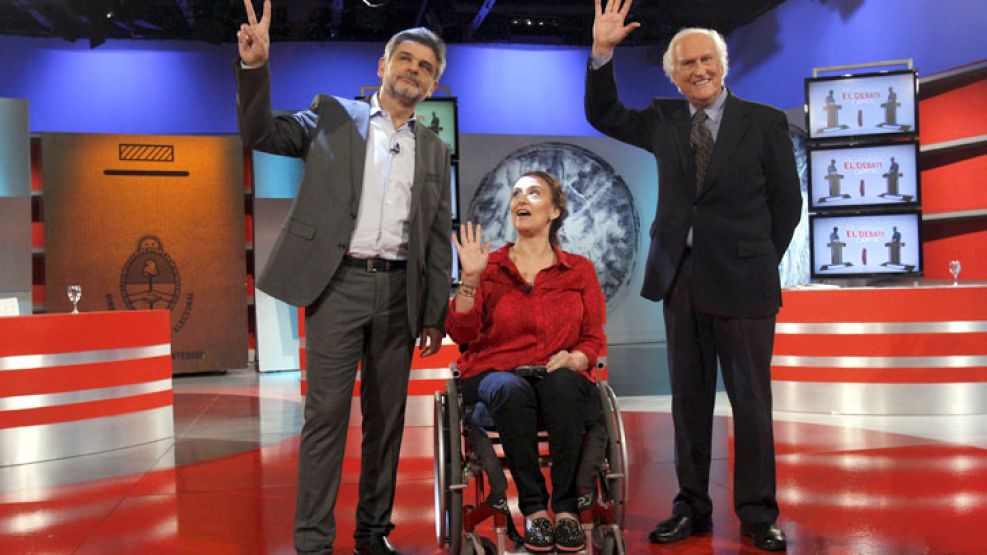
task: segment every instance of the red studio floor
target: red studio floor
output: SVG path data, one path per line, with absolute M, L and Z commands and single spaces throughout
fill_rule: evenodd
M 175 380 L 175 439 L 118 451 L 44 463 L 0 468 L 0 553 L 91 554 L 142 553 L 233 554 L 293 552 L 291 535 L 301 403 L 296 373 L 267 375 L 239 372 L 221 376 L 186 377 Z M 880 554 L 987 553 L 987 416 L 945 417 L 849 417 L 777 413 L 775 417 L 780 524 L 789 536 L 789 553 Z M 667 516 L 675 490 L 668 397 L 622 397 L 629 449 L 630 497 L 625 533 L 630 554 L 757 553 L 740 535 L 731 500 L 729 412 L 725 398 L 718 400 L 711 492 L 715 505 L 714 532 L 665 547 L 648 544 L 645 537 L 657 521 Z M 418 426 L 406 430 L 391 540 L 404 554 L 437 554 L 433 521 L 432 429 Z M 336 552 L 350 553 L 358 466 L 358 429 L 352 427 L 337 518 L 340 526 Z

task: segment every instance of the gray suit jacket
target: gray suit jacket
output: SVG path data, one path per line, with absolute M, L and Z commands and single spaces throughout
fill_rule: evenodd
M 289 116 L 272 117 L 269 66 L 252 70 L 243 70 L 237 60 L 236 73 L 238 88 L 238 123 L 244 147 L 272 153 L 303 158 L 305 166 L 297 195 L 267 264 L 258 278 L 257 287 L 277 298 L 295 306 L 307 306 L 317 299 L 329 283 L 347 251 L 355 227 L 362 189 L 370 109 L 369 103 L 324 95 L 316 96 L 309 109 Z M 431 130 L 416 124 L 415 172 L 412 191 L 407 273 L 409 330 L 415 337 L 423 326 L 442 329 L 449 298 L 451 265 L 450 150 Z

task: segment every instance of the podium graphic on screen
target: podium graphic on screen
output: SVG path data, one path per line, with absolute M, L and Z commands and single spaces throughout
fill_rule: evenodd
M 915 265 L 905 264 L 901 263 L 901 249 L 908 244 L 901 241 L 901 234 L 894 225 L 891 241 L 884 244 L 888 249 L 888 261 L 881 263 L 882 266 L 898 269 L 906 271 L 911 271 Z
M 839 112 L 842 108 L 842 105 L 836 103 L 834 92 L 833 90 L 829 90 L 824 102 L 822 109 L 826 114 L 826 127 L 822 128 L 817 131 L 819 133 L 830 131 L 848 129 L 850 126 L 839 123 Z
M 908 130 L 912 126 L 897 123 L 897 108 L 902 105 L 897 100 L 897 95 L 894 91 L 893 87 L 889 86 L 888 91 L 887 101 L 880 105 L 884 110 L 884 122 L 878 124 L 878 127 L 884 127 L 904 131 Z
M 443 129 L 440 119 L 435 111 L 432 111 L 431 118 L 428 128 L 438 135 Z
M 832 158 L 830 163 L 826 170 L 826 174 L 824 178 L 829 183 L 829 195 L 824 197 L 819 198 L 818 202 L 821 203 L 851 198 L 849 194 L 842 193 L 841 187 L 844 175 L 839 172 L 836 166 L 836 160 Z
M 904 195 L 899 193 L 899 180 L 904 174 L 899 171 L 899 164 L 892 155 L 888 171 L 882 175 L 886 180 L 886 191 L 878 196 L 892 200 L 907 202 L 911 201 L 913 195 Z
M 831 256 L 831 264 L 821 265 L 820 270 L 830 270 L 849 267 L 853 265 L 852 262 L 843 260 L 843 249 L 848 245 L 840 239 L 838 227 L 834 226 L 832 232 L 829 236 L 829 242 L 825 245 L 830 248 Z

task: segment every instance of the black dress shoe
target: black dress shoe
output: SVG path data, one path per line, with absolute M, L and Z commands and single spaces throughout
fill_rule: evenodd
M 366 538 L 357 540 L 353 555 L 401 555 L 394 548 L 385 536 L 375 534 Z
M 707 533 L 712 530 L 712 523 L 710 517 L 692 517 L 688 515 L 674 515 L 668 519 L 660 522 L 656 527 L 649 535 L 649 542 L 662 544 L 680 541 L 691 535 L 695 535 Z
M 785 551 L 787 548 L 787 541 L 785 535 L 779 527 L 774 523 L 768 524 L 754 524 L 750 525 L 742 524 L 740 532 L 742 536 L 750 537 L 757 548 L 767 551 Z

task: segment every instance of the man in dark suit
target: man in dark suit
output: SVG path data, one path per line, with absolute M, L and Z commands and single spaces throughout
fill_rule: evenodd
M 318 94 L 309 109 L 289 116 L 271 116 L 268 58 L 271 5 L 267 0 L 259 21 L 249 0 L 244 0 L 249 20 L 238 33 L 240 59 L 236 66 L 240 134 L 247 148 L 304 158 L 305 168 L 295 202 L 258 283 L 259 288 L 290 304 L 306 307 L 308 383 L 300 448 L 294 543 L 299 553 L 330 553 L 336 532 L 333 511 L 339 487 L 357 363 L 361 369 L 361 401 L 363 416 L 362 462 L 355 535 L 357 555 L 381 555 L 394 552 L 386 537 L 393 527 L 391 519 L 412 352 L 418 335 L 423 357 L 438 352 L 443 335 L 442 325 L 449 298 L 451 261 L 450 150 L 433 132 L 415 122 L 415 106 L 433 93 L 445 64 L 445 44 L 433 33 L 421 27 L 400 32 L 390 39 L 378 64 L 381 90 L 365 102 Z
M 704 29 L 685 29 L 673 38 L 664 57 L 664 70 L 686 99 L 655 99 L 645 110 L 629 110 L 618 101 L 612 58 L 614 49 L 639 23 L 624 24 L 632 1 L 611 0 L 604 10 L 596 0 L 593 50 L 587 77 L 585 105 L 588 121 L 604 134 L 652 152 L 658 163 L 660 191 L 642 293 L 647 299 L 664 301 L 679 491 L 673 503 L 673 516 L 659 524 L 649 538 L 655 543 L 669 543 L 712 530 L 712 503 L 708 490 L 717 363 L 719 359 L 732 408 L 735 436 L 734 501 L 742 532 L 763 550 L 785 550 L 787 539 L 775 523 L 777 518 L 770 368 L 776 314 L 781 300 L 778 266 L 801 216 L 801 193 L 785 114 L 773 108 L 739 99 L 722 86 L 728 64 L 725 42 L 717 32 Z

